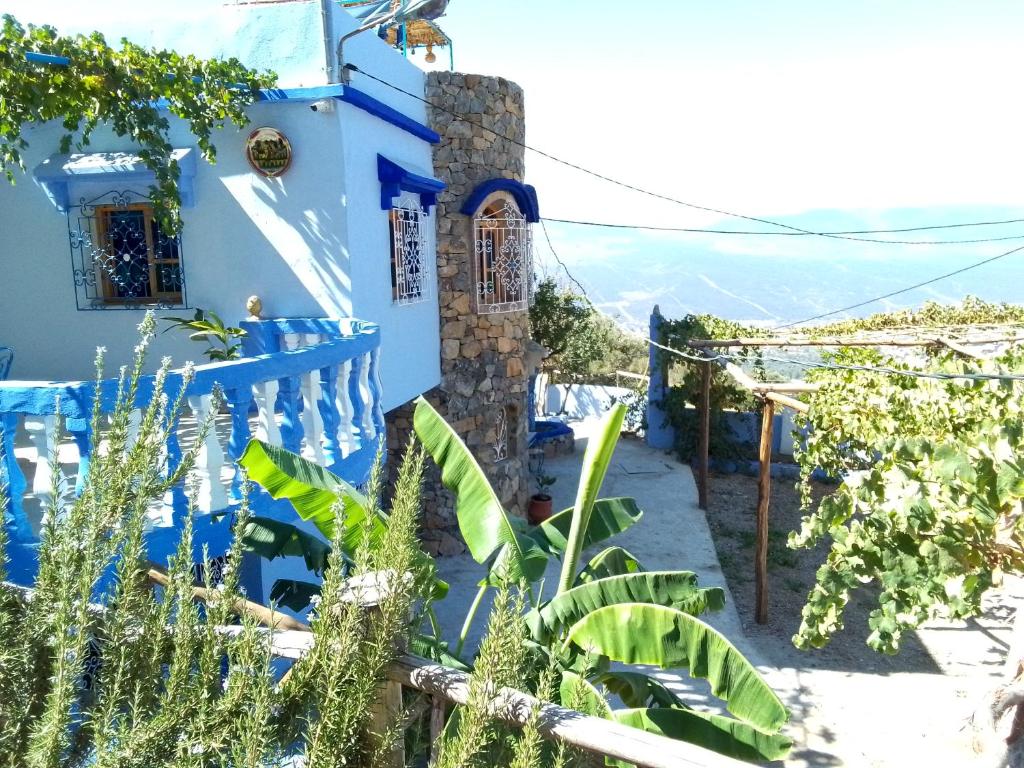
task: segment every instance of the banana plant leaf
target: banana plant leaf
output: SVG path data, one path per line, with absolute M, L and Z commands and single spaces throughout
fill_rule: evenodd
M 321 593 L 321 585 L 308 582 L 286 579 L 278 579 L 274 584 L 270 593 L 270 600 L 277 605 L 283 606 L 295 611 L 303 611 L 310 603 L 312 598 Z
M 577 585 L 594 581 L 599 579 L 633 573 L 643 572 L 646 570 L 633 555 L 621 547 L 613 546 L 602 551 L 591 559 L 587 565 L 578 575 L 575 584 Z
M 566 626 L 571 626 L 591 612 L 606 606 L 625 603 L 643 603 L 670 607 L 695 615 L 711 610 L 721 610 L 725 605 L 724 591 L 718 587 L 704 588 L 698 586 L 696 573 L 686 571 L 661 571 L 636 573 L 610 577 L 589 582 L 557 595 L 539 610 L 540 617 L 548 633 L 557 634 Z
M 313 534 L 301 530 L 297 526 L 270 518 L 255 516 L 250 518 L 240 534 L 243 548 L 269 560 L 279 557 L 290 556 L 302 556 L 308 569 L 318 575 L 322 575 L 328 563 L 328 558 L 332 549 L 330 545 Z
M 663 707 L 689 709 L 671 690 L 658 680 L 651 676 L 640 672 L 609 670 L 593 677 L 592 682 L 602 685 L 607 691 L 619 697 L 627 707 L 636 708 Z
M 589 681 L 572 671 L 563 671 L 559 688 L 559 695 L 562 705 L 590 715 L 610 719 L 612 711 L 604 697 Z
M 713 693 L 723 700 L 731 713 L 765 731 L 776 732 L 787 720 L 789 715 L 783 703 L 746 658 L 721 634 L 701 620 L 674 608 L 638 603 L 627 603 L 603 607 L 589 613 L 570 628 L 566 642 L 627 664 L 649 664 L 667 668 L 687 668 L 691 676 L 705 678 L 710 682 Z
M 557 592 L 561 593 L 570 589 L 575 582 L 586 533 L 590 523 L 594 505 L 599 493 L 621 431 L 626 409 L 619 403 L 612 406 L 598 434 L 591 439 L 584 455 L 582 471 L 573 512 Z
M 598 499 L 594 504 L 589 526 L 585 531 L 583 545 L 584 550 L 630 528 L 642 518 L 643 514 L 633 498 L 625 497 Z M 534 527 L 528 534 L 547 552 L 558 554 L 565 552 L 568 541 L 574 508 L 568 508 L 554 515 L 544 522 Z
M 513 526 L 483 471 L 469 450 L 451 427 L 424 398 L 419 397 L 414 414 L 414 428 L 419 440 L 441 470 L 443 484 L 456 495 L 456 514 L 460 530 L 473 558 L 482 565 L 495 555 L 491 570 L 499 580 L 514 583 L 524 580 L 534 582 L 542 577 L 548 557 L 538 544 Z
M 238 462 L 246 471 L 250 479 L 259 484 L 275 499 L 287 499 L 302 519 L 312 522 L 330 542 L 334 540 L 337 521 L 334 505 L 341 503 L 344 522 L 342 537 L 344 552 L 352 553 L 357 550 L 368 529 L 373 542 L 379 542 L 384 532 L 384 522 L 376 515 L 367 516 L 367 502 L 364 496 L 341 478 L 317 464 L 279 447 L 255 439 L 250 441 Z
M 657 734 L 694 744 L 727 756 L 748 761 L 777 760 L 787 756 L 792 746 L 792 740 L 779 733 L 765 733 L 746 723 L 726 717 L 694 710 L 659 708 L 613 710 L 612 716 L 617 722 Z M 629 765 L 615 760 L 614 765 Z
M 469 672 L 473 669 L 459 658 L 448 651 L 448 644 L 431 635 L 419 634 L 414 634 L 410 640 L 410 651 L 416 655 L 436 662 L 444 666 L 453 668 L 465 672 Z

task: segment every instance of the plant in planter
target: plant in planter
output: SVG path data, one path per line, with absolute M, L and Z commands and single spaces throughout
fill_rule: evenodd
M 557 478 L 549 475 L 538 473 L 535 478 L 539 491 L 531 496 L 528 508 L 528 519 L 531 524 L 538 525 L 552 516 L 552 497 L 547 489 L 557 482 Z
M 208 347 L 204 353 L 211 362 L 227 361 L 240 358 L 241 345 L 240 340 L 248 334 L 245 330 L 237 327 L 226 326 L 219 316 L 211 310 L 196 309 L 193 318 L 169 317 L 161 318 L 171 324 L 165 332 L 177 327 L 189 333 L 192 340 L 207 343 Z

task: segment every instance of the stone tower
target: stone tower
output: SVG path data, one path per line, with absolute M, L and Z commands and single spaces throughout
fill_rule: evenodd
M 527 297 L 530 289 L 530 223 L 539 220 L 534 188 L 524 185 L 524 95 L 521 87 L 501 78 L 445 72 L 429 73 L 426 88 L 430 126 L 442 137 L 433 154 L 434 175 L 448 186 L 436 199 L 437 271 L 442 358 L 440 387 L 427 395 L 472 450 L 510 514 L 524 515 L 531 491 L 528 471 L 527 396 L 529 375 L 525 361 L 529 336 Z M 457 536 L 453 500 L 440 484 L 439 472 L 428 473 L 423 526 L 424 547 L 429 551 L 452 555 L 464 549 Z M 411 406 L 406 406 L 390 414 L 388 435 L 391 467 L 396 467 L 411 428 Z

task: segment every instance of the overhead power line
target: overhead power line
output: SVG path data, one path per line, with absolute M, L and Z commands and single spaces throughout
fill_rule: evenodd
M 543 217 L 546 221 L 565 224 L 606 228 L 655 231 L 717 234 L 732 235 L 805 237 L 814 234 L 821 236 L 856 234 L 880 234 L 974 226 L 980 226 L 1024 222 L 1024 220 L 1010 220 L 999 222 L 984 222 L 942 225 L 914 228 L 808 233 L 810 232 L 736 230 L 705 228 L 694 228 L 610 223 Z M 911 245 L 935 245 L 972 244 L 1024 239 L 1024 234 L 1006 236 L 972 239 L 948 240 L 900 240 L 865 238 L 857 238 L 861 242 L 866 242 Z
M 796 321 L 773 327 L 773 331 L 811 322 L 859 308 L 921 288 L 948 278 L 977 268 L 1007 257 L 1024 249 L 1024 245 L 985 259 L 977 261 L 960 268 L 883 295 Z
M 634 185 L 561 158 L 511 137 L 502 134 L 462 114 L 363 70 L 355 65 L 348 62 L 346 69 L 360 74 L 400 93 L 446 113 L 461 121 L 478 127 L 498 137 L 557 163 L 606 182 L 650 197 L 693 209 L 781 228 L 799 234 L 851 241 L 892 243 L 896 241 L 871 239 L 852 235 L 813 231 L 769 219 L 742 214 L 714 207 L 686 201 Z
M 884 375 L 897 376 L 944 381 L 958 380 L 973 381 L 1024 381 L 1024 374 L 951 373 L 918 371 L 880 366 L 852 365 L 820 362 L 813 362 L 773 356 L 762 355 L 760 359 L 783 364 L 794 365 L 809 370 L 817 369 L 859 371 L 878 373 Z M 656 341 L 645 334 L 636 332 L 624 327 L 612 317 L 602 312 L 590 299 L 585 289 L 572 275 L 559 257 L 545 228 L 545 236 L 551 253 L 573 283 L 583 292 L 583 296 L 594 309 L 615 324 L 621 331 L 640 340 L 649 345 L 690 361 L 703 363 L 710 362 L 744 362 L 744 356 L 732 353 L 718 353 L 710 355 L 687 352 L 668 346 Z M 974 266 L 1001 258 L 1016 251 L 1024 250 L 1024 245 L 1014 250 L 989 259 Z M 960 272 L 974 267 L 965 267 Z

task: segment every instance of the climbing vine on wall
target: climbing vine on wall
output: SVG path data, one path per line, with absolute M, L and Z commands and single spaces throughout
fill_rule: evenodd
M 667 379 L 668 387 L 661 406 L 675 433 L 675 450 L 682 460 L 687 461 L 695 454 L 697 439 L 697 415 L 694 406 L 700 401 L 702 382 L 701 365 L 666 351 L 658 355 L 659 363 L 668 373 Z M 742 448 L 730 438 L 724 420 L 724 410 L 748 411 L 757 409 L 756 400 L 749 392 L 741 387 L 719 366 L 712 367 L 712 379 L 710 392 L 711 414 L 710 437 L 710 454 L 720 458 L 734 457 L 742 454 Z M 659 342 L 665 346 L 695 353 L 686 344 L 692 339 L 723 339 L 764 335 L 764 331 L 706 314 L 691 315 L 679 319 L 662 321 Z M 751 348 L 733 348 L 728 351 L 750 362 L 763 377 L 759 351 Z
M 155 213 L 168 232 L 180 229 L 179 169 L 172 157 L 169 115 L 186 120 L 204 157 L 212 163 L 216 156 L 212 133 L 230 123 L 242 128 L 248 121 L 244 107 L 253 102 L 259 89 L 273 86 L 275 75 L 251 71 L 236 60 L 204 60 L 170 51 L 147 49 L 122 39 L 119 49 L 110 47 L 101 34 L 60 36 L 52 26 L 23 26 L 11 15 L 3 15 L 0 36 L 0 168 L 13 184 L 16 169 L 23 168 L 23 151 L 28 148 L 25 127 L 54 121 L 64 127 L 58 150 L 62 153 L 86 147 L 96 129 L 106 124 L 117 136 L 128 137 L 139 146 L 138 155 L 156 176 L 151 192 Z M 26 60 L 26 52 L 68 58 L 69 66 L 57 66 Z

